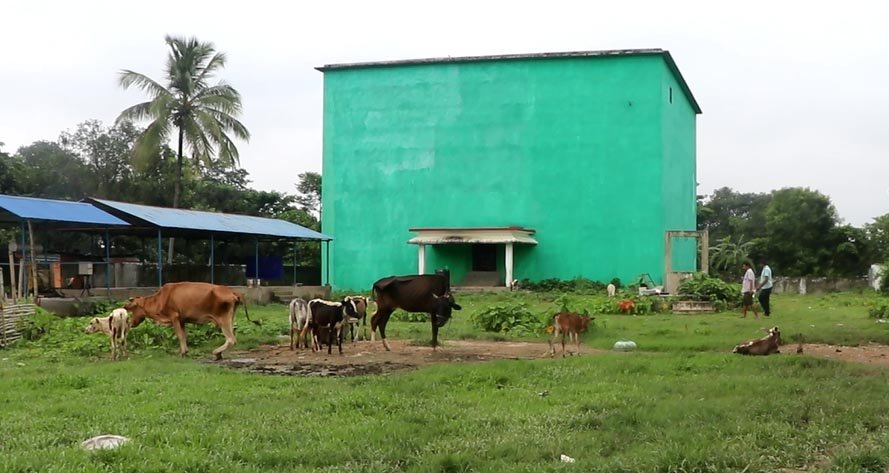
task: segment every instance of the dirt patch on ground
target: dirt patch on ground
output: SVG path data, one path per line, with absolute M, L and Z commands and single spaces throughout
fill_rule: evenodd
M 824 357 L 844 361 L 849 361 L 872 364 L 889 366 L 889 346 L 877 344 L 871 344 L 855 347 L 820 344 L 803 344 L 803 354 Z M 797 345 L 787 345 L 781 347 L 782 353 L 795 353 Z
M 247 351 L 235 351 L 220 363 L 226 366 L 264 374 L 306 376 L 352 376 L 385 373 L 413 369 L 430 364 L 445 363 L 479 362 L 503 359 L 533 359 L 549 357 L 549 346 L 545 343 L 511 342 L 499 342 L 476 340 L 447 341 L 434 352 L 431 347 L 414 345 L 407 341 L 390 340 L 392 351 L 385 351 L 381 342 L 360 341 L 344 344 L 344 355 L 339 355 L 335 346 L 331 355 L 325 350 L 313 353 L 310 349 L 290 350 L 288 345 L 266 345 Z M 581 346 L 581 354 L 594 354 L 602 351 Z M 555 353 L 560 357 L 560 346 Z

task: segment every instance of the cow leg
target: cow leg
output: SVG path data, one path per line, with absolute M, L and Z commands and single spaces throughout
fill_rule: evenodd
M 111 349 L 111 359 L 112 361 L 116 360 L 116 343 L 114 338 L 113 335 L 110 339 Z
M 337 338 L 339 354 L 342 355 L 343 353 L 343 349 L 342 347 L 344 335 L 344 331 L 342 326 L 336 328 L 337 334 Z
M 562 353 L 563 359 L 566 355 L 566 352 L 565 341 L 567 333 L 563 332 L 561 338 L 562 349 Z
M 292 322 L 291 321 L 290 334 L 290 351 L 294 350 L 294 334 L 295 330 Z
M 225 337 L 225 341 L 223 345 L 214 350 L 215 360 L 221 360 L 223 352 L 236 344 L 236 338 L 233 332 L 233 316 L 221 321 L 218 324 Z
M 377 327 L 379 328 L 382 341 L 384 346 L 387 351 L 392 351 L 387 340 L 386 341 L 385 329 L 392 312 L 396 309 L 378 309 L 377 311 L 371 318 L 372 341 L 374 340 L 373 335 Z
M 179 320 L 178 316 L 172 319 L 172 325 L 176 333 L 180 346 L 180 356 L 185 356 L 188 352 L 184 322 Z

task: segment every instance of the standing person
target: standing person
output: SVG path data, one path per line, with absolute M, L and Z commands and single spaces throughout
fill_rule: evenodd
M 752 309 L 753 312 L 756 319 L 759 317 L 757 309 L 753 302 L 753 294 L 755 290 L 756 280 L 755 274 L 750 263 L 745 261 L 743 264 L 743 268 L 745 271 L 742 282 L 742 303 L 743 313 L 742 318 L 746 318 L 748 309 Z
M 758 286 L 759 294 L 758 298 L 763 310 L 765 316 L 769 317 L 771 312 L 770 309 L 770 296 L 773 286 L 773 278 L 772 271 L 768 265 L 766 258 L 760 259 L 761 269 L 760 278 Z

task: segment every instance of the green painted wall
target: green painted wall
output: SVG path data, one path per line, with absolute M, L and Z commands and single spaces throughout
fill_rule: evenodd
M 535 229 L 539 245 L 515 248 L 515 277 L 533 279 L 586 277 L 603 281 L 616 276 L 625 281 L 644 271 L 661 280 L 663 273 L 663 233 L 666 228 L 694 230 L 694 112 L 676 85 L 671 105 L 665 92 L 674 79 L 661 56 L 626 56 L 622 57 L 538 59 L 329 70 L 325 72 L 323 169 L 323 231 L 335 238 L 330 252 L 331 282 L 337 289 L 367 289 L 379 277 L 417 272 L 417 247 L 406 244 L 412 227 L 484 227 L 517 225 Z M 469 270 L 469 246 L 427 248 L 427 272 L 448 265 L 456 282 Z M 678 266 L 695 264 L 680 254 Z M 503 273 L 501 248 L 498 266 Z

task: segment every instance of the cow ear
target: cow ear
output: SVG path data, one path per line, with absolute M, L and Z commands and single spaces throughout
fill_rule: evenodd
M 453 303 L 451 303 L 452 308 L 456 310 L 462 310 L 462 307 L 460 305 L 455 302 Z

